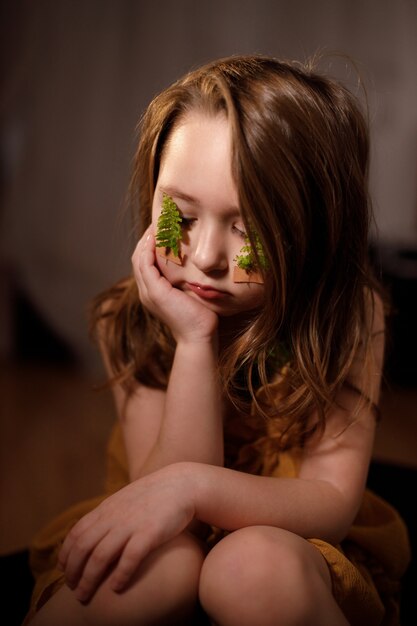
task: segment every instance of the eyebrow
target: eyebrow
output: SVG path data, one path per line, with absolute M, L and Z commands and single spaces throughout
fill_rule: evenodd
M 198 205 L 202 204 L 197 199 L 181 191 L 175 187 L 169 186 L 164 187 L 160 187 L 160 190 L 164 193 L 172 197 L 175 197 L 193 204 Z
M 167 186 L 161 186 L 159 191 L 161 191 L 169 196 L 183 200 L 198 207 L 200 207 L 202 203 L 198 199 L 183 192 L 174 186 L 169 185 Z M 229 209 L 235 214 L 241 216 L 241 213 L 238 207 L 234 206 Z

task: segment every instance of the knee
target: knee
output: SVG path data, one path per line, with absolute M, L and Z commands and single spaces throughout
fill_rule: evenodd
M 315 557 L 322 558 L 306 541 L 286 531 L 268 527 L 249 527 L 234 532 L 217 544 L 206 558 L 201 573 L 199 590 L 201 603 L 208 614 L 217 622 L 227 624 L 264 623 L 264 619 L 259 620 L 260 614 L 268 611 L 272 619 L 279 619 L 281 623 L 286 623 L 286 610 L 308 612 L 310 605 L 315 603 L 311 578 L 317 575 Z
M 284 580 L 301 578 L 305 570 L 303 552 L 298 546 L 298 541 L 304 541 L 297 536 L 292 542 L 292 534 L 275 528 L 255 526 L 238 530 L 227 536 L 213 548 L 206 558 L 202 568 L 200 580 L 200 593 L 204 596 L 209 588 L 219 592 L 223 589 L 229 593 L 235 592 L 238 597 L 245 596 L 249 593 L 267 588 L 271 580 L 277 581 L 280 577 Z

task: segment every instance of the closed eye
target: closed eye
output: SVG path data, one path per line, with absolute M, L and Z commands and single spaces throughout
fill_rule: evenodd
M 196 220 L 196 218 L 189 218 L 182 216 L 181 217 L 181 226 L 184 228 L 189 228 Z
M 233 232 L 234 232 L 244 239 L 245 239 L 247 235 L 245 231 L 237 226 L 235 225 L 234 224 L 232 228 Z

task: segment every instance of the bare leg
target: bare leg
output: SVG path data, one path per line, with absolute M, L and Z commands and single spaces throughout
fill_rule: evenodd
M 347 621 L 332 595 L 330 575 L 325 561 L 317 549 L 305 540 L 294 534 L 277 528 L 260 526 L 241 529 L 229 535 L 215 546 L 206 559 L 202 569 L 200 581 L 200 599 L 203 607 L 214 623 L 220 626 L 294 626 L 349 626 Z
M 71 590 L 66 586 L 59 590 L 40 610 L 31 622 L 30 626 L 122 626 L 149 626 L 163 624 L 191 624 L 193 615 L 197 607 L 199 576 L 205 553 L 203 548 L 193 535 L 184 533 L 175 539 L 162 546 L 151 554 L 140 567 L 134 581 L 127 590 L 121 593 L 116 593 L 111 590 L 108 581 L 104 581 L 90 602 L 84 605 L 77 601 Z

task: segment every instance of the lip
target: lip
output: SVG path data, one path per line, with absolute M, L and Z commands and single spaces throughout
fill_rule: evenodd
M 219 299 L 223 298 L 228 295 L 228 292 L 223 291 L 215 288 L 209 285 L 204 285 L 197 283 L 186 282 L 188 288 L 199 296 L 204 299 L 211 300 Z

